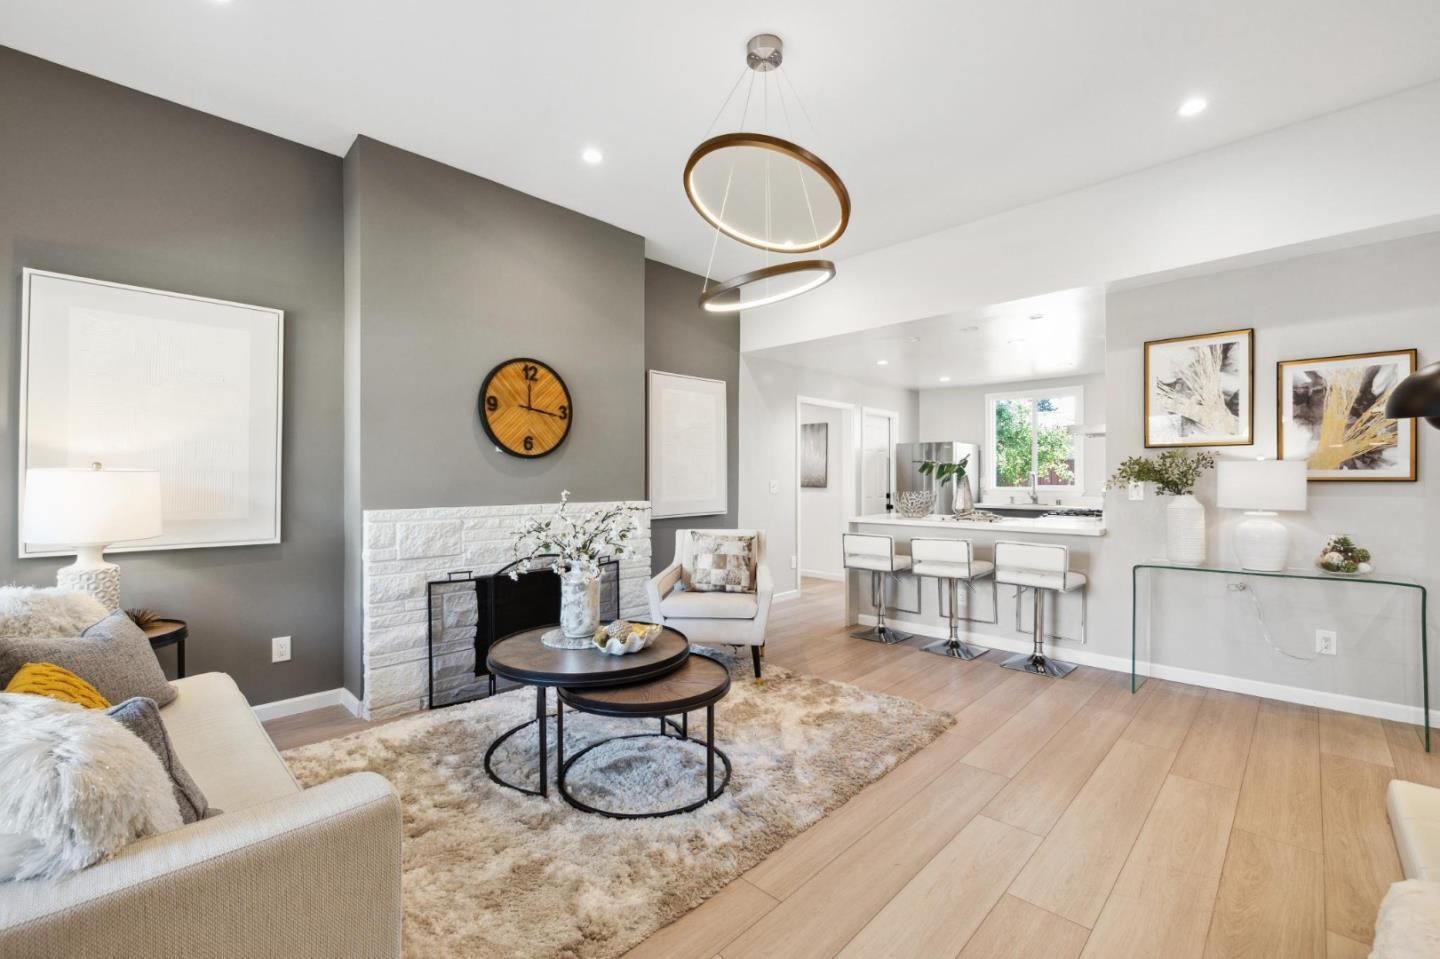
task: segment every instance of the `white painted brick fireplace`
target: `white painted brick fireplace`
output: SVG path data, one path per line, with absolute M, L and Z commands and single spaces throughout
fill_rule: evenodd
M 425 709 L 428 680 L 427 641 L 427 582 L 445 579 L 449 572 L 468 570 L 477 575 L 491 574 L 513 561 L 513 532 L 523 516 L 556 511 L 558 504 L 429 508 L 364 511 L 364 546 L 362 555 L 363 609 L 364 718 L 373 720 Z M 473 592 L 447 596 L 442 612 L 444 629 L 436 649 L 436 691 L 452 689 L 473 682 L 475 607 Z M 620 562 L 620 608 L 623 616 L 645 617 L 648 610 L 643 588 L 650 574 L 649 503 L 630 502 L 645 509 L 634 555 Z M 579 512 L 615 505 L 611 503 L 572 503 L 569 509 Z

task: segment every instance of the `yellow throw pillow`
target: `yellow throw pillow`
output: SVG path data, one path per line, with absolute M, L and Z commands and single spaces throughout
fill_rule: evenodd
M 4 691 L 8 693 L 22 693 L 45 696 L 92 709 L 104 709 L 111 705 L 93 685 L 65 668 L 49 663 L 25 663 L 13 676 Z

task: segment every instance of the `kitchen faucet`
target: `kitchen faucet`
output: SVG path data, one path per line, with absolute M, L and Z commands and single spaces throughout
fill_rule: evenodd
M 1030 501 L 1032 505 L 1039 505 L 1038 486 L 1038 476 L 1037 472 L 1033 471 L 1029 475 L 1029 491 Z

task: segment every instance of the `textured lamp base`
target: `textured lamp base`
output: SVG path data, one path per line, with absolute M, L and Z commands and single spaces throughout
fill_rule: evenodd
M 1234 543 L 1238 561 L 1243 569 L 1256 571 L 1275 572 L 1284 570 L 1289 550 L 1289 530 L 1270 512 L 1251 512 L 1246 514 L 1246 519 L 1236 526 L 1234 537 Z
M 120 580 L 119 567 L 112 563 L 89 560 L 82 554 L 76 562 L 57 571 L 57 586 L 61 589 L 85 593 L 94 597 L 110 612 L 120 608 Z

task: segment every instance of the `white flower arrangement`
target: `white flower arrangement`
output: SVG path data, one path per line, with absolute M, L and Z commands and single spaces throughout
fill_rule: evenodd
M 633 538 L 640 528 L 639 514 L 645 507 L 624 504 L 583 514 L 568 512 L 569 490 L 561 492 L 561 505 L 553 515 L 528 517 L 516 531 L 513 552 L 519 563 L 508 572 L 512 580 L 531 570 L 539 557 L 557 556 L 554 568 L 558 575 L 578 571 L 592 578 L 599 577 L 601 562 L 626 558 L 634 554 Z

